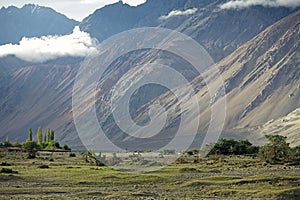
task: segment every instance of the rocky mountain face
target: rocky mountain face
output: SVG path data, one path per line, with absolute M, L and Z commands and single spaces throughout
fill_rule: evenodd
M 23 8 L 19 8 L 12 6 L 6 8 L 2 7 L 0 10 L 0 25 L 1 29 L 0 36 L 0 45 L 8 43 L 18 43 L 22 37 L 39 37 L 47 35 L 61 35 L 66 34 L 72 32 L 73 28 L 79 23 L 74 20 L 72 20 L 50 8 L 40 6 L 31 4 L 27 4 L 22 7 Z
M 224 136 L 232 130 L 234 132 L 244 132 L 244 137 L 250 139 L 254 142 L 260 142 L 262 135 L 257 135 L 256 128 L 269 121 L 283 117 L 300 107 L 300 70 L 299 49 L 300 13 L 299 11 L 283 19 L 269 27 L 257 36 L 220 61 L 216 66 L 219 70 L 224 81 L 224 87 L 226 91 L 226 105 L 227 109 L 225 123 Z M 216 71 L 209 67 L 205 72 L 198 77 L 193 77 L 193 71 L 187 72 L 197 92 L 198 100 L 203 110 L 199 115 L 193 108 L 194 104 L 192 94 L 184 87 L 178 89 L 178 92 L 185 100 L 180 107 L 185 109 L 178 110 L 179 103 L 171 92 L 162 90 L 153 86 L 145 92 L 141 89 L 136 91 L 135 95 L 131 100 L 131 105 L 141 105 L 133 108 L 134 112 L 131 115 L 136 123 L 141 124 L 149 123 L 149 106 L 153 104 L 164 105 L 169 118 L 168 124 L 163 128 L 164 135 L 156 141 L 162 141 L 171 136 L 179 122 L 178 120 L 186 111 L 191 112 L 195 119 L 187 122 L 186 127 L 192 127 L 195 120 L 200 119 L 199 141 L 201 138 L 201 134 L 207 131 L 211 121 L 211 117 L 212 107 L 218 107 L 220 103 L 217 92 L 212 98 L 207 88 L 207 84 L 214 85 L 218 85 L 217 80 L 213 79 L 216 75 Z M 126 82 L 121 90 L 125 93 L 130 90 L 128 84 L 136 82 L 141 72 L 128 69 L 129 66 L 143 65 L 143 62 L 149 62 L 153 55 L 149 58 L 140 56 L 141 60 L 133 60 L 138 63 L 128 63 L 133 59 L 126 57 L 125 62 L 116 62 L 124 64 L 119 64 L 107 74 L 105 79 L 100 84 L 98 98 L 102 100 L 98 105 L 98 118 L 100 123 L 106 132 L 108 137 L 117 142 L 130 141 L 129 144 L 132 145 L 132 138 L 124 133 L 118 126 L 115 120 L 109 113 L 110 108 L 109 98 L 113 96 L 113 87 L 122 76 L 126 77 Z M 180 72 L 180 66 L 185 66 L 186 71 L 189 65 L 173 58 L 173 67 Z M 135 148 L 142 146 L 146 148 L 147 144 L 140 140 Z M 205 83 L 203 78 L 205 75 L 212 83 Z M 166 56 L 154 54 L 161 60 Z M 152 93 L 159 97 L 150 98 Z M 293 142 L 300 142 L 294 137 Z M 168 62 L 168 66 L 172 66 L 172 62 Z M 139 99 L 147 99 L 144 103 Z M 154 72 L 146 71 L 149 75 Z M 158 127 L 159 122 L 156 122 Z
M 263 137 L 262 133 L 266 133 L 266 128 L 261 129 L 260 126 L 273 120 L 282 118 L 284 121 L 287 114 L 287 120 L 293 115 L 298 113 L 296 109 L 300 107 L 300 53 L 299 49 L 300 33 L 300 13 L 299 11 L 283 19 L 269 27 L 257 36 L 217 63 L 216 66 L 219 70 L 224 81 L 224 85 L 226 92 L 226 116 L 224 130 L 224 136 L 234 133 L 244 133 L 242 137 L 247 138 L 256 143 L 260 143 L 260 141 Z M 220 103 L 219 98 L 217 93 L 212 97 L 207 88 L 207 84 L 214 85 L 218 84 L 217 80 L 213 81 L 217 71 L 209 67 L 208 70 L 193 80 L 202 110 L 199 116 L 194 118 L 200 119 L 200 132 L 206 132 L 211 122 L 211 110 L 213 106 L 217 107 Z M 167 112 L 171 113 L 171 120 L 168 124 L 176 124 L 176 121 L 184 112 L 174 112 L 179 103 L 174 100 L 174 96 L 167 92 L 155 100 L 158 103 L 162 103 L 167 105 Z M 293 127 L 282 133 L 289 137 L 289 141 L 294 145 L 300 142 L 299 137 L 297 140 L 297 127 Z M 193 99 L 189 97 L 191 94 L 187 92 L 185 87 L 177 89 L 186 96 L 187 101 L 180 106 L 193 113 L 193 109 L 189 109 L 193 104 Z M 146 108 L 146 112 L 140 113 L 136 120 L 141 120 L 148 115 Z M 206 75 L 212 83 L 205 83 L 203 79 Z M 172 125 L 164 130 L 166 133 L 171 132 Z M 194 122 L 192 119 L 187 126 L 191 126 Z M 274 130 L 269 133 L 280 133 Z M 271 127 L 265 125 L 262 127 Z M 143 107 L 147 107 L 146 103 Z
M 231 54 L 217 64 L 225 81 L 226 94 L 227 98 L 227 106 L 226 129 L 240 130 L 243 132 L 254 133 L 262 133 L 259 131 L 254 131 L 261 125 L 268 122 L 285 116 L 297 109 L 300 105 L 300 81 L 300 59 L 299 49 L 300 13 L 299 11 L 274 24 Z M 259 140 L 260 136 L 255 136 L 255 140 Z M 293 140 L 294 143 L 299 141 Z
M 148 0 L 146 3 L 134 8 L 120 2 L 100 9 L 83 20 L 80 24 L 80 29 L 90 33 L 101 41 L 116 33 L 136 27 L 151 26 L 157 26 L 175 29 L 192 37 L 205 47 L 217 63 L 216 66 L 224 79 L 227 105 L 224 134 L 240 138 L 249 138 L 254 142 L 263 137 L 261 134 L 271 122 L 281 120 L 300 107 L 300 83 L 299 52 L 300 12 L 286 8 L 267 8 L 259 6 L 249 8 L 242 10 L 220 10 L 219 5 L 225 1 L 218 0 L 214 1 Z M 50 127 L 55 130 L 57 139 L 76 149 L 82 148 L 73 120 L 72 99 L 72 93 L 75 77 L 82 60 L 66 59 L 61 59 L 41 64 L 28 63 L 11 56 L 0 59 L 0 131 L 2 141 L 8 135 L 14 140 L 25 140 L 28 127 L 35 129 L 39 126 L 46 128 Z M 202 109 L 201 116 L 193 109 L 194 104 L 191 93 L 184 87 L 178 87 L 177 91 L 185 100 L 182 109 L 178 109 L 178 103 L 171 92 L 164 88 L 156 85 L 152 85 L 138 89 L 134 94 L 130 102 L 131 116 L 138 125 L 146 125 L 150 122 L 149 115 L 149 106 L 154 102 L 164 106 L 168 116 L 168 123 L 163 128 L 164 137 L 156 138 L 162 141 L 171 136 L 177 127 L 178 121 L 185 110 L 191 110 L 193 118 L 187 122 L 187 129 L 192 126 L 196 121 L 200 121 L 201 133 L 208 129 L 212 106 L 218 106 L 220 97 L 216 93 L 212 99 L 202 76 L 211 77 L 211 85 L 217 85 L 213 78 L 216 72 L 209 68 L 201 75 L 197 74 L 188 63 L 181 58 L 165 52 L 148 52 L 143 50 L 124 55 L 111 64 L 102 81 L 97 87 L 97 118 L 111 139 L 121 143 L 133 139 L 123 134 L 109 113 L 110 105 L 106 103 L 113 92 L 113 85 L 123 77 L 127 77 L 127 82 L 134 82 L 143 71 L 135 70 L 135 66 L 142 65 L 156 59 L 165 63 L 183 74 L 192 84 Z M 51 34 L 49 29 L 40 28 L 46 32 L 16 32 L 15 38 L 26 36 L 42 34 Z M 179 10 L 183 11 L 195 8 L 192 14 L 182 15 L 169 15 L 172 10 Z M 77 22 L 70 24 L 70 30 L 62 29 L 57 26 L 57 31 L 70 32 Z M 143 141 L 139 141 L 139 145 L 132 148 L 139 148 L 144 145 Z M 125 92 L 130 89 L 124 85 L 120 88 Z M 87 98 L 85 107 L 90 106 L 91 101 Z M 293 135 L 293 144 L 299 142 Z M 10 38 L 5 41 L 17 42 Z M 147 72 L 155 74 L 153 70 Z M 37 16 L 35 20 L 41 20 Z

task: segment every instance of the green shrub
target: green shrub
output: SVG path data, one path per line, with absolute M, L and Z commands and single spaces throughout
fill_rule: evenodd
M 198 155 L 200 151 L 198 150 L 189 150 L 185 152 L 186 154 L 190 156 L 197 155 Z
M 28 141 L 22 144 L 22 148 L 27 152 L 28 152 L 28 158 L 31 159 L 36 157 L 36 153 L 40 148 L 40 146 L 34 141 Z
M 14 171 L 13 169 L 9 168 L 2 168 L 0 171 L 0 173 L 15 174 L 18 174 L 18 171 Z
M 66 144 L 64 144 L 63 149 L 65 150 L 67 150 L 71 151 L 71 147 L 70 149 L 69 146 Z
M 299 165 L 300 165 L 300 146 L 298 146 L 291 149 L 291 158 L 293 163 Z
M 244 140 L 238 141 L 231 139 L 220 139 L 215 145 L 210 152 L 209 155 L 217 154 L 226 155 L 242 155 L 253 154 L 257 154 L 259 150 L 259 147 L 251 145 L 253 144 L 248 141 L 249 140 Z
M 39 166 L 38 167 L 38 168 L 43 169 L 48 169 L 50 167 L 47 165 L 41 165 Z
M 269 141 L 269 143 L 261 147 L 259 151 L 259 156 L 262 160 L 272 164 L 279 163 L 283 163 L 291 161 L 292 155 L 292 150 L 289 146 L 289 145 L 286 141 L 286 137 L 278 135 L 266 135 L 266 137 Z
M 69 154 L 69 157 L 76 157 L 76 154 L 72 152 L 72 153 Z

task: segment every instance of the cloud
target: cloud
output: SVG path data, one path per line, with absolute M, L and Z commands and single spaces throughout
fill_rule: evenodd
M 77 25 L 71 34 L 67 35 L 57 36 L 43 36 L 40 38 L 28 38 L 24 37 L 18 44 L 8 44 L 0 46 L 0 57 L 4 57 L 8 55 L 14 55 L 19 58 L 26 61 L 33 62 L 43 62 L 61 57 L 69 56 L 74 57 L 83 57 L 98 50 L 96 48 L 97 44 L 97 40 L 90 37 L 88 33 L 80 31 L 79 27 Z
M 165 20 L 172 17 L 177 16 L 182 16 L 194 14 L 197 10 L 197 8 L 190 8 L 192 9 L 188 9 L 184 11 L 178 10 L 171 11 L 168 15 L 164 16 L 162 16 L 158 19 Z
M 242 9 L 253 6 L 258 6 L 258 5 L 262 6 L 271 7 L 289 7 L 293 8 L 298 7 L 300 6 L 300 1 L 298 0 L 232 0 L 228 2 L 221 5 L 220 6 L 221 9 Z

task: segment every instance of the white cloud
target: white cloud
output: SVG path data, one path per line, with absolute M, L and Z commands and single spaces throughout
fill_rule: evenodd
M 220 6 L 221 9 L 241 9 L 246 8 L 251 6 L 255 6 L 259 5 L 269 7 L 292 7 L 292 8 L 300 6 L 300 0 L 232 0 L 228 2 L 221 5 Z
M 19 58 L 26 61 L 35 62 L 43 62 L 61 57 L 67 56 L 78 57 L 83 57 L 87 55 L 96 51 L 97 40 L 90 37 L 88 33 L 80 31 L 79 27 L 75 27 L 72 33 L 68 35 L 58 36 L 44 36 L 40 38 L 28 38 L 24 37 L 18 44 L 8 44 L 0 46 L 0 57 L 4 57 L 8 55 L 14 55 Z
M 171 11 L 168 15 L 164 16 L 162 16 L 158 19 L 165 20 L 172 17 L 177 16 L 182 16 L 194 14 L 196 11 L 197 13 L 197 8 L 190 8 L 192 9 L 188 9 L 184 11 L 178 10 Z

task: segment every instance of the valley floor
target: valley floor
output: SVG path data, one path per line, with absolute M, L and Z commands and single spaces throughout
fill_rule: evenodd
M 300 199 L 300 166 L 274 165 L 269 165 L 251 157 L 221 156 L 200 159 L 198 163 L 191 162 L 183 164 L 173 164 L 157 171 L 146 173 L 135 173 L 121 172 L 108 167 L 96 167 L 90 165 L 84 161 L 83 155 L 77 153 L 77 157 L 59 157 L 52 160 L 43 158 L 31 159 L 25 159 L 9 157 L 4 157 L 0 158 L 0 168 L 2 172 L 6 169 L 13 169 L 12 173 L 0 173 L 0 199 Z

